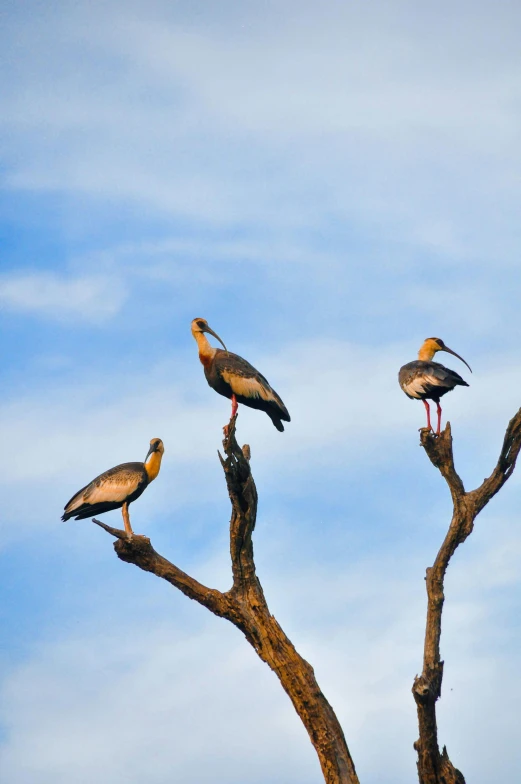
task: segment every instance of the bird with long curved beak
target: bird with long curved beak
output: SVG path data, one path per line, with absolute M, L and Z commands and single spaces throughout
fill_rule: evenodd
M 443 351 L 454 355 L 468 367 L 471 372 L 471 368 L 465 360 L 453 350 L 447 347 L 440 338 L 429 338 L 424 341 L 419 351 L 417 360 L 408 363 L 400 369 L 398 377 L 400 386 L 409 398 L 422 400 L 427 411 L 427 428 L 432 429 L 430 418 L 430 408 L 427 400 L 433 400 L 437 406 L 437 426 L 436 435 L 440 435 L 441 418 L 442 410 L 439 403 L 441 397 L 458 386 L 470 386 L 459 374 L 432 360 L 438 351 Z
M 125 530 L 129 539 L 133 534 L 128 509 L 129 505 L 141 495 L 149 484 L 156 478 L 159 472 L 164 451 L 163 441 L 157 437 L 150 440 L 150 446 L 144 462 L 129 462 L 118 465 L 102 473 L 75 494 L 64 507 L 63 521 L 73 518 L 77 520 L 83 519 L 115 509 L 121 508 Z
M 282 420 L 290 422 L 290 416 L 283 402 L 264 377 L 249 363 L 241 357 L 228 351 L 223 341 L 209 326 L 204 318 L 195 318 L 191 324 L 191 332 L 198 345 L 199 358 L 203 366 L 207 382 L 215 391 L 231 400 L 232 404 L 231 419 L 236 415 L 240 403 L 267 413 L 277 430 L 284 431 Z M 212 347 L 204 333 L 212 335 L 220 342 L 224 350 Z

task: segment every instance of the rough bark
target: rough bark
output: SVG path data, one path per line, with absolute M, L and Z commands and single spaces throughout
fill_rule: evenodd
M 433 465 L 439 469 L 449 488 L 453 504 L 453 513 L 448 531 L 432 566 L 426 569 L 426 584 L 428 601 L 423 666 L 422 674 L 415 678 L 412 690 L 417 707 L 419 727 L 419 739 L 414 745 L 418 755 L 417 765 L 420 784 L 465 784 L 464 776 L 450 761 L 446 748 L 439 750 L 436 717 L 436 702 L 441 695 L 443 672 L 443 662 L 440 657 L 441 622 L 444 599 L 444 579 L 450 560 L 456 549 L 472 532 L 477 515 L 501 488 L 513 472 L 521 446 L 521 408 L 509 423 L 497 464 L 491 475 L 475 490 L 466 492 L 463 483 L 454 466 L 451 431 L 449 422 L 439 437 L 426 428 L 421 430 L 421 443 Z
M 250 454 L 249 447 L 239 448 L 235 435 L 235 416 L 227 429 L 223 443 L 225 458 L 219 455 L 224 472 L 232 508 L 230 527 L 230 544 L 233 584 L 226 593 L 205 586 L 181 570 L 154 550 L 148 538 L 135 535 L 129 539 L 124 531 L 110 527 L 96 520 L 94 522 L 116 538 L 114 548 L 119 558 L 163 579 L 220 617 L 225 618 L 239 628 L 260 657 L 274 671 L 291 700 L 307 731 L 319 758 L 325 782 L 329 784 L 358 784 L 359 780 L 340 725 L 333 710 L 317 684 L 312 667 L 299 654 L 269 610 L 255 567 L 252 540 L 257 510 L 257 493 L 249 464 Z

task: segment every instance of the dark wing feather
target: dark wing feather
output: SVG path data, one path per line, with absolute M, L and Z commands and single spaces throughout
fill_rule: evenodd
M 240 377 L 249 378 L 255 377 L 262 381 L 267 387 L 271 389 L 268 381 L 259 371 L 246 360 L 238 355 L 221 349 L 217 349 L 215 360 L 216 365 L 220 371 L 228 371 Z
M 72 517 L 79 519 L 120 507 L 126 502 L 130 503 L 140 495 L 148 484 L 148 477 L 143 463 L 137 462 L 131 462 L 118 465 L 104 472 L 98 476 L 74 495 L 65 506 L 62 520 L 66 520 Z

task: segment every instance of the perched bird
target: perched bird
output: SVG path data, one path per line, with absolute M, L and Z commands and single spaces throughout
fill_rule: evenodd
M 200 360 L 203 366 L 206 379 L 210 387 L 232 401 L 231 418 L 237 413 L 238 403 L 242 403 L 252 408 L 261 410 L 268 414 L 277 430 L 284 431 L 282 420 L 290 422 L 290 416 L 283 402 L 264 377 L 254 367 L 241 357 L 228 351 L 222 340 L 209 326 L 205 319 L 197 318 L 191 322 L 191 330 L 198 346 Z M 211 346 L 204 333 L 212 334 L 223 346 L 224 350 Z
M 464 386 L 469 386 L 467 382 L 457 373 L 432 360 L 436 352 L 445 351 L 457 357 L 472 371 L 467 362 L 455 352 L 448 348 L 440 338 L 428 338 L 424 342 L 419 351 L 417 360 L 408 363 L 400 369 L 398 378 L 400 386 L 407 396 L 412 399 L 422 399 L 427 412 L 427 428 L 432 429 L 430 418 L 430 409 L 427 399 L 433 400 L 437 406 L 437 428 L 436 435 L 440 434 L 441 417 L 442 411 L 439 401 L 442 396 L 459 385 Z
M 133 533 L 129 517 L 128 506 L 142 494 L 146 488 L 158 475 L 164 450 L 163 442 L 158 438 L 153 438 L 150 442 L 150 447 L 144 462 L 128 462 L 114 467 L 101 474 L 74 495 L 64 508 L 63 521 L 73 518 L 77 520 L 83 519 L 121 507 L 125 530 L 130 538 Z

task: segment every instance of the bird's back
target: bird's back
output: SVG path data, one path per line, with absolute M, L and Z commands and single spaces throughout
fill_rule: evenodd
M 270 386 L 268 382 L 257 369 L 246 360 L 240 356 L 231 352 L 222 350 L 217 348 L 212 365 L 219 373 L 226 372 L 230 372 L 237 376 L 247 378 L 256 377 L 263 381 L 268 387 Z

